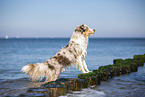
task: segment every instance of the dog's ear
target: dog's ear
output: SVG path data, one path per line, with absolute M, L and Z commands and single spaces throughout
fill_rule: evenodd
M 88 27 L 83 24 L 78 26 L 77 26 L 75 30 L 75 31 L 83 33 L 84 32 L 88 31 Z
M 83 27 L 84 27 L 84 24 L 79 25 Z

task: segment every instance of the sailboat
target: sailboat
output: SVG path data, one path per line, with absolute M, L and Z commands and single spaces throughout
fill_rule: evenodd
M 18 37 L 20 36 L 16 36 L 16 39 L 20 38 Z
M 8 39 L 8 35 L 7 36 L 6 34 L 5 39 Z

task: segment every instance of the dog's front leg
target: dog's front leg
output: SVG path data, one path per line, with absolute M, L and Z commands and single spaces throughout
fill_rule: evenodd
M 89 71 L 86 64 L 85 59 L 82 59 L 83 63 L 83 68 L 84 68 L 86 72 L 92 72 L 90 71 Z
M 83 62 L 81 56 L 80 56 L 77 61 L 76 64 L 76 66 L 78 66 L 80 71 L 83 73 L 87 73 L 83 66 Z

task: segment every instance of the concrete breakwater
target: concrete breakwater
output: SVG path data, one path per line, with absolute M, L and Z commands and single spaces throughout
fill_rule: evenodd
M 52 82 L 49 82 L 40 86 L 39 88 L 29 88 L 26 93 L 23 93 L 18 96 L 19 97 L 58 97 L 58 96 L 67 94 L 69 92 L 74 91 L 78 91 L 84 88 L 91 87 L 89 86 L 96 85 L 100 85 L 101 81 L 105 81 L 119 75 L 128 74 L 132 72 L 136 72 L 138 67 L 141 66 L 143 66 L 145 62 L 145 54 L 143 55 L 134 55 L 133 59 L 114 59 L 112 65 L 108 65 L 99 67 L 100 68 L 92 71 L 93 72 L 83 74 L 79 74 L 78 77 L 79 78 L 62 78 Z

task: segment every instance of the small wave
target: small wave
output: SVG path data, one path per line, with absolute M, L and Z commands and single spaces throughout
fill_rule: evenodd
M 82 91 L 73 91 L 72 93 L 68 93 L 68 94 L 64 96 L 59 96 L 62 97 L 68 97 L 66 96 L 71 97 L 106 97 L 106 95 L 103 91 L 99 91 L 92 89 L 88 88 L 86 89 L 82 89 Z
M 20 78 L 22 79 L 18 79 L 4 80 L 0 79 L 0 88 L 1 92 L 0 90 L 0 96 L 4 97 L 2 96 L 12 95 L 16 96 L 20 94 L 21 93 L 26 92 L 27 89 L 35 86 L 36 87 L 41 87 L 39 86 L 43 83 L 41 82 L 32 82 L 27 78 Z

